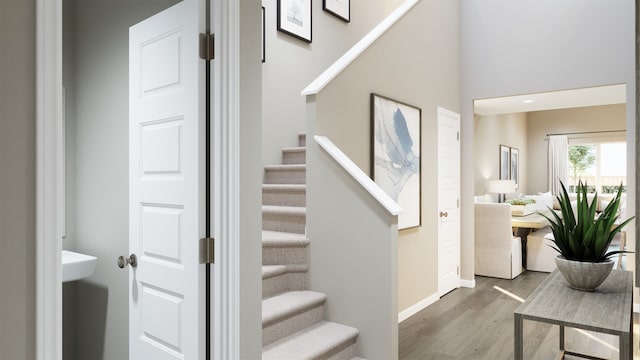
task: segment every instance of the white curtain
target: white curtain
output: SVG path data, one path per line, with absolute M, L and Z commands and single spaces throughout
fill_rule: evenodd
M 568 139 L 566 135 L 551 135 L 549 138 L 548 163 L 548 173 L 549 177 L 548 182 L 548 190 L 554 195 L 560 194 L 561 190 L 560 180 L 567 186 L 568 178 Z

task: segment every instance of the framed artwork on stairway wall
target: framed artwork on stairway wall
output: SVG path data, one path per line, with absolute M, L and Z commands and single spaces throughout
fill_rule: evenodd
M 277 0 L 277 30 L 309 43 L 312 43 L 312 0 Z
M 403 211 L 398 217 L 398 230 L 421 226 L 421 109 L 377 94 L 372 93 L 370 97 L 371 127 L 371 177 L 387 194 L 401 206 Z
M 323 0 L 323 10 L 329 13 L 346 22 L 350 22 L 350 0 Z

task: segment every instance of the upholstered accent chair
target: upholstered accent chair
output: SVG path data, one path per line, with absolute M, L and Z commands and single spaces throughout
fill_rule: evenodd
M 517 277 L 522 271 L 522 263 L 521 238 L 513 236 L 511 221 L 511 208 L 509 204 L 501 203 L 475 203 L 475 275 L 509 279 Z

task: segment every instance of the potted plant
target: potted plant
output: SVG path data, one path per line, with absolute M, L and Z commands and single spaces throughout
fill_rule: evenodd
M 600 214 L 596 213 L 598 200 L 596 193 L 590 203 L 587 197 L 587 184 L 580 181 L 576 189 L 577 197 L 575 212 L 564 184 L 561 181 L 562 193 L 556 197 L 560 205 L 560 214 L 551 211 L 552 217 L 540 212 L 549 222 L 554 236 L 554 249 L 560 253 L 555 259 L 558 269 L 573 289 L 592 291 L 600 285 L 610 273 L 613 267 L 612 256 L 627 252 L 622 249 L 614 251 L 607 251 L 615 235 L 634 218 L 632 217 L 617 224 L 622 192 L 622 184 L 618 187 L 616 195 L 613 199 Z

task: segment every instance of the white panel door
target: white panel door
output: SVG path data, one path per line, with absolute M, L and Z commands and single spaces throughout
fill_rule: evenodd
M 438 295 L 442 296 L 460 286 L 459 268 L 460 264 L 460 188 L 460 143 L 459 139 L 460 129 L 460 115 L 438 107 L 438 220 Z
M 130 147 L 129 240 L 130 252 L 137 255 L 138 265 L 129 270 L 129 323 L 130 359 L 204 359 L 204 326 L 205 322 L 204 299 L 204 266 L 199 264 L 199 240 L 204 234 L 204 113 L 201 109 L 204 89 L 204 66 L 198 55 L 199 14 L 197 1 L 186 0 L 130 28 L 130 104 L 129 135 Z

